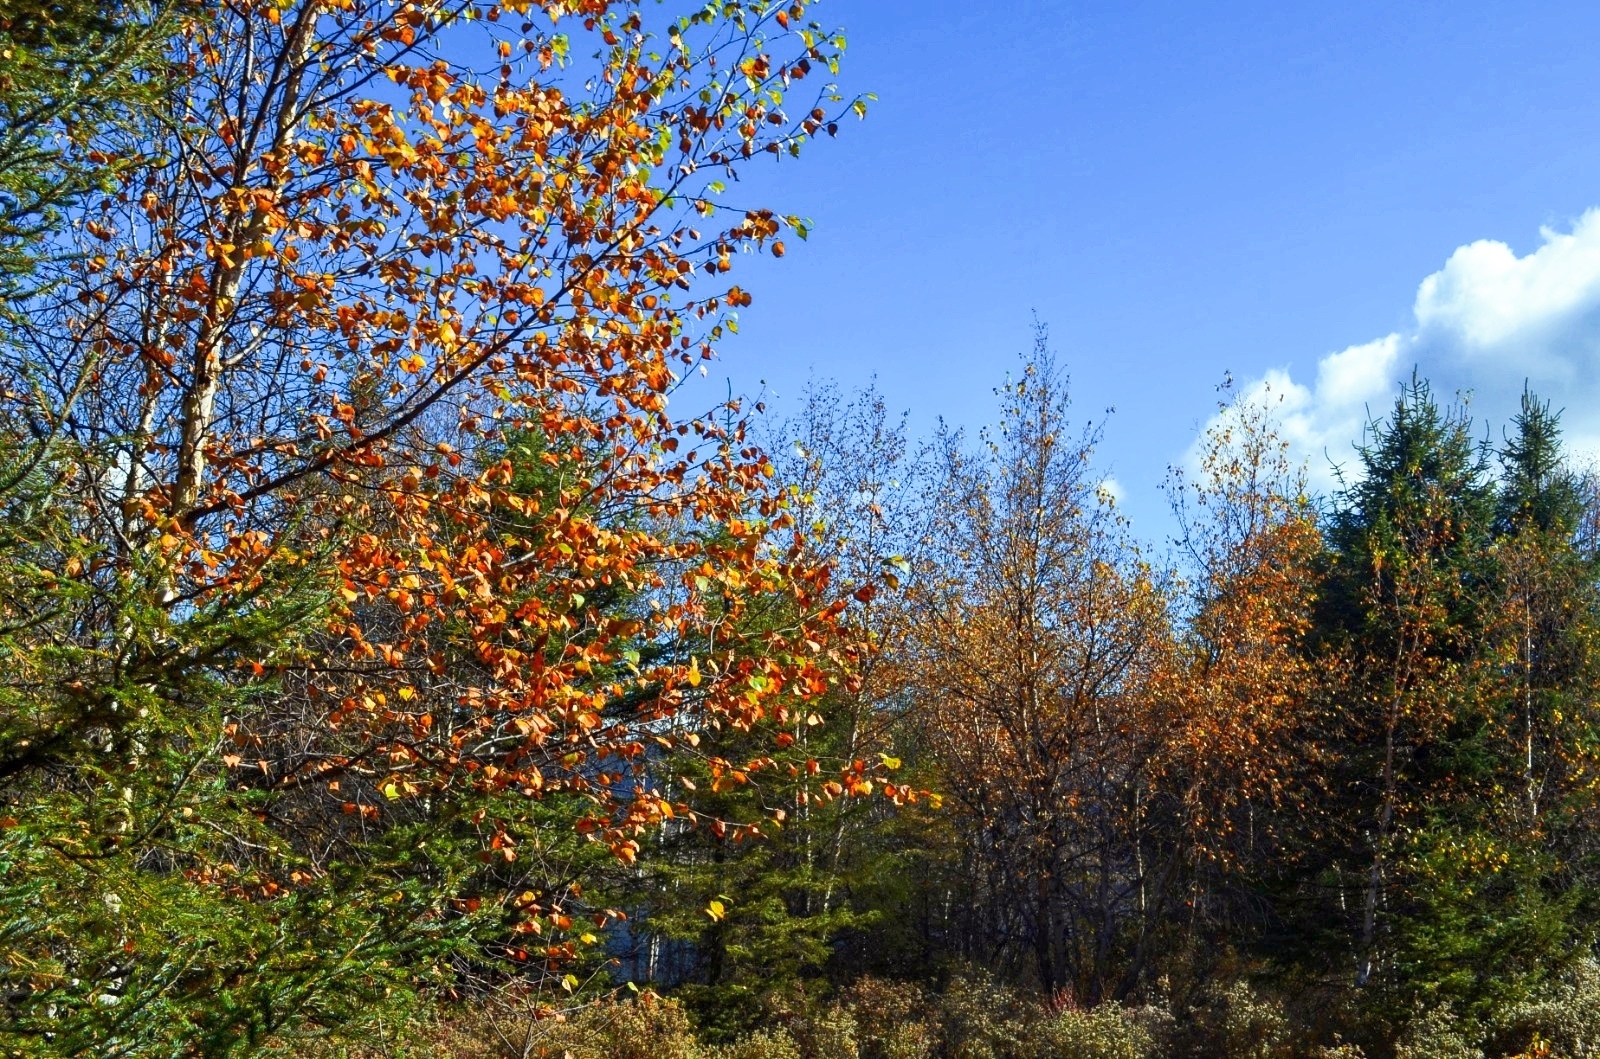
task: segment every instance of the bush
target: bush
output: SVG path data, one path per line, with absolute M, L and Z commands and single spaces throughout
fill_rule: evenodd
M 286 1037 L 277 1042 L 278 1048 L 266 1051 L 268 1055 L 292 1055 L 301 1059 L 484 1059 L 506 1059 L 507 1054 L 515 1054 L 498 1035 L 491 1019 L 447 1017 L 444 1012 L 434 1011 L 403 1025 L 374 1027 L 364 1033 L 351 1035 L 352 1039 L 337 1039 L 314 1034 L 300 1039 Z
M 564 1023 L 548 1022 L 549 1029 L 534 1047 L 533 1055 L 547 1059 L 560 1059 L 568 1052 L 572 1059 L 704 1059 L 686 1014 L 679 1002 L 644 993 L 637 1001 L 597 1004 Z M 739 1059 L 757 1059 L 762 1053 L 736 1053 Z M 773 1052 L 770 1059 L 788 1059 L 781 1053 Z
M 797 1018 L 791 1024 L 791 1030 L 797 1041 L 804 1059 L 824 1059 L 831 1056 L 840 1059 L 858 1059 L 859 1049 L 857 1037 L 858 1025 L 852 1013 L 847 1009 L 835 1006 L 820 1012 Z
M 1565 981 L 1550 995 L 1514 1005 L 1498 1022 L 1496 1035 L 1512 1048 L 1525 1053 L 1534 1052 L 1537 1041 L 1546 1044 L 1552 1054 L 1568 1059 L 1595 1059 L 1600 1056 L 1600 962 L 1588 958 L 1577 962 L 1568 972 Z
M 765 1031 L 752 1034 L 730 1045 L 708 1049 L 707 1059 L 803 1059 L 797 1040 L 782 1028 L 769 1032 Z
M 940 1044 L 939 1055 L 944 1059 L 1010 1059 L 1026 1055 L 1030 1012 L 1018 994 L 982 972 L 970 972 L 952 980 L 938 999 L 935 1015 L 938 1024 Z
M 1420 1013 L 1410 1021 L 1396 1043 L 1395 1059 L 1484 1059 L 1484 1052 L 1475 1042 L 1471 1028 L 1458 1018 L 1447 1004 Z
M 1341 1042 L 1331 1045 L 1321 1046 L 1313 1050 L 1311 1054 L 1316 1059 L 1365 1059 L 1365 1053 L 1358 1045 L 1347 1042 Z
M 1119 1006 L 1106 1004 L 1089 1011 L 1066 1010 L 1038 1024 L 1030 1035 L 1030 1054 L 1033 1059 L 1148 1059 L 1153 1055 L 1155 1043 L 1150 1033 Z
M 937 1034 L 928 1022 L 928 1000 L 923 990 L 913 983 L 897 982 L 869 977 L 858 980 L 843 993 L 839 1002 L 851 1012 L 856 1026 L 860 1059 L 925 1059 L 932 1055 L 937 1044 Z
M 1208 986 L 1187 1012 L 1186 1024 L 1176 1034 L 1186 1040 L 1182 1049 L 1198 1055 L 1228 1059 L 1286 1059 L 1294 1053 L 1290 1021 L 1280 1002 L 1259 992 L 1246 981 L 1238 980 L 1223 986 Z

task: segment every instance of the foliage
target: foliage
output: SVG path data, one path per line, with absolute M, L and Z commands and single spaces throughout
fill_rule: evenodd
M 569 1052 L 576 1059 L 698 1059 L 700 1051 L 683 1008 L 673 1001 L 647 995 L 636 1001 L 595 1005 L 563 1023 L 552 1024 L 535 1046 L 532 1055 L 559 1056 Z
M 758 155 L 792 153 L 856 104 L 827 87 L 801 95 L 835 65 L 843 40 L 804 20 L 804 5 L 742 4 L 677 13 L 635 4 L 310 2 L 225 4 L 170 25 L 147 13 L 57 9 L 60 24 L 10 19 L 36 64 L 89 62 L 63 48 L 72 18 L 94 21 L 85 48 L 158 43 L 162 119 L 131 132 L 114 121 L 133 98 L 108 77 L 104 102 L 51 106 L 48 122 L 80 122 L 81 142 L 4 170 L 40 281 L 14 303 L 0 350 L 0 428 L 5 434 L 0 798 L 5 805 L 4 1046 L 47 1051 L 72 1040 L 104 1054 L 259 1052 L 295 1032 L 340 1032 L 435 990 L 500 989 L 540 1007 L 592 974 L 614 910 L 595 898 L 664 820 L 750 838 L 759 822 L 726 823 L 667 793 L 655 766 L 662 749 L 694 757 L 702 730 L 767 731 L 814 712 L 852 655 L 824 569 L 783 548 L 788 516 L 734 403 L 703 417 L 668 416 L 667 393 L 725 332 L 747 293 L 715 282 L 740 250 L 772 249 L 801 219 L 718 205 L 723 180 Z M 739 759 L 702 755 L 704 769 L 746 777 L 780 767 L 769 746 L 747 739 Z M 45 64 L 0 87 L 9 107 L 32 107 Z M 48 201 L 31 191 L 51 182 L 71 193 Z
M 1167 871 L 1127 872 L 1141 857 L 1163 858 L 1172 847 L 1155 836 L 1147 796 L 1165 717 L 1156 687 L 1170 647 L 1167 615 L 1157 577 L 1130 546 L 1122 523 L 1091 472 L 1092 427 L 1074 443 L 1067 434 L 1066 395 L 1041 336 L 1032 363 L 1002 393 L 1005 404 L 1000 428 L 970 456 L 954 434 L 939 439 L 938 493 L 922 537 L 931 543 L 910 596 L 918 620 L 908 648 L 910 685 L 942 782 L 973 841 L 969 846 L 972 919 L 962 928 L 971 940 L 967 955 L 984 962 L 1027 959 L 1042 991 L 1069 988 L 1088 1002 L 1127 992 L 1138 973 L 1129 956 L 1141 950 L 1153 920 L 1134 911 L 1161 907 L 1169 895 Z M 1026 950 L 1005 952 L 999 940 L 1013 936 Z
M 1114 1006 L 1107 1005 L 1088 1011 L 1066 1009 L 1039 1024 L 1033 1032 L 1031 1046 L 1038 1059 L 1146 1059 L 1153 1054 L 1154 1043 L 1149 1034 L 1123 1010 Z
M 180 5 L 139 0 L 54 0 L 48 3 L 6 0 L 0 10 L 0 180 L 0 307 L 28 290 L 28 276 L 38 262 L 38 246 L 63 223 L 65 210 L 81 198 L 111 186 L 118 172 L 138 162 L 140 151 L 135 127 L 143 110 L 160 104 L 165 71 L 161 59 L 163 41 L 188 12 Z M 108 133 L 119 142 L 120 151 L 106 151 Z
M 889 516 L 906 493 L 904 440 L 876 400 L 841 405 L 835 394 L 813 393 L 802 417 L 775 428 L 771 450 L 794 454 L 776 457 L 797 531 L 793 549 L 829 571 L 832 589 L 856 604 L 841 620 L 854 625 L 848 638 L 863 648 L 843 678 L 808 708 L 797 702 L 787 719 L 740 730 L 713 726 L 701 732 L 700 759 L 674 758 L 678 783 L 698 789 L 697 809 L 733 826 L 730 830 L 668 826 L 646 858 L 632 905 L 643 954 L 630 958 L 628 974 L 675 985 L 709 1039 L 728 1040 L 749 1031 L 761 1014 L 759 999 L 777 983 L 817 978 L 839 959 L 844 938 L 865 949 L 881 930 L 894 930 L 901 916 L 890 895 L 907 891 L 890 831 L 926 804 L 925 793 L 906 781 L 900 732 L 885 697 L 894 687 L 883 671 L 886 600 L 876 594 L 894 532 Z M 751 607 L 740 628 L 746 636 L 794 620 L 780 599 L 770 596 L 771 608 Z M 761 746 L 779 748 L 762 777 L 717 770 L 716 761 L 748 756 Z M 821 760 L 849 764 L 844 774 L 827 774 L 807 763 Z M 757 843 L 743 838 L 764 819 L 770 820 Z M 791 431 L 797 440 L 778 444 Z
M 1293 1030 L 1283 1005 L 1271 996 L 1265 996 L 1246 979 L 1225 983 L 1218 983 L 1206 990 L 1191 1013 L 1192 1025 L 1189 1032 L 1199 1046 L 1196 1051 L 1256 1059 L 1271 1059 L 1294 1054 Z
M 780 1029 L 771 1031 L 759 1031 L 726 1046 L 712 1050 L 713 1059 L 802 1059 L 798 1046 L 785 1030 Z
M 1559 970 L 1579 942 L 1594 937 L 1585 872 L 1575 872 L 1588 829 L 1553 805 L 1587 813 L 1591 721 L 1562 691 L 1586 685 L 1593 609 L 1587 553 L 1580 537 L 1576 479 L 1560 466 L 1558 420 L 1530 396 L 1503 451 L 1498 484 L 1464 410 L 1439 408 L 1424 382 L 1413 379 L 1361 453 L 1362 472 L 1329 520 L 1330 559 L 1317 631 L 1320 649 L 1333 659 L 1318 743 L 1334 777 L 1299 870 L 1321 895 L 1303 913 L 1327 926 L 1343 917 L 1357 984 L 1374 988 L 1373 1003 L 1394 1023 L 1414 1007 L 1452 1005 L 1467 1019 L 1483 1022 Z M 1326 931 L 1314 943 L 1320 959 L 1339 944 Z
M 919 449 L 879 395 L 814 386 L 784 423 L 733 397 L 689 413 L 690 383 L 752 298 L 724 274 L 809 223 L 729 199 L 728 186 L 758 160 L 789 157 L 866 105 L 829 85 L 845 45 L 796 2 L 647 3 L 642 0 L 246 0 L 225 4 L 0 2 L 0 973 L 0 1050 L 9 1054 L 188 1055 L 435 1053 L 745 1059 L 1126 1059 L 1185 1054 L 1261 1059 L 1586 1054 L 1595 1050 L 1594 948 L 1600 940 L 1600 487 L 1570 467 L 1557 411 L 1529 392 L 1499 445 L 1415 375 L 1369 432 L 1339 493 L 1316 499 L 1277 431 L 1271 388 L 1229 395 L 1169 490 L 1179 529 L 1170 566 L 1137 540 L 1094 460 L 1100 425 L 1072 426 L 1066 379 L 1045 339 L 1000 390 L 1000 422 L 974 439 L 945 428 Z
M 1395 1052 L 1397 1059 L 1482 1059 L 1484 1052 L 1473 1043 L 1470 1029 L 1462 1025 L 1447 1005 L 1416 1014 L 1398 1040 Z
M 1494 1037 L 1510 1051 L 1513 1047 L 1520 1053 L 1532 1053 L 1542 1041 L 1553 1054 L 1576 1059 L 1589 1059 L 1600 1052 L 1600 966 L 1592 956 L 1575 962 L 1557 986 L 1541 996 L 1525 1000 L 1497 1014 Z

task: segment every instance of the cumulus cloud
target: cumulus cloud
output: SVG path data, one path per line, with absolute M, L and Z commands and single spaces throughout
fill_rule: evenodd
M 1564 411 L 1563 424 L 1575 452 L 1586 458 L 1600 457 L 1600 209 L 1590 209 L 1566 233 L 1545 227 L 1540 246 L 1521 258 L 1502 241 L 1482 240 L 1455 249 L 1442 267 L 1419 284 L 1410 328 L 1324 356 L 1311 383 L 1295 380 L 1287 370 L 1275 369 L 1243 387 L 1245 398 L 1274 404 L 1285 436 L 1299 456 L 1307 458 L 1313 483 L 1325 488 L 1333 483 L 1333 464 L 1347 463 L 1370 415 L 1382 415 L 1414 366 L 1431 381 L 1441 398 L 1466 393 L 1474 416 L 1499 428 L 1515 410 L 1525 382 Z

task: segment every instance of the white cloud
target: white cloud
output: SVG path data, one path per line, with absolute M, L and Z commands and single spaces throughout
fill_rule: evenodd
M 1275 399 L 1283 433 L 1298 455 L 1308 460 L 1313 484 L 1325 488 L 1333 483 L 1330 461 L 1347 465 L 1369 415 L 1382 415 L 1414 365 L 1444 400 L 1468 392 L 1473 413 L 1497 432 L 1515 410 L 1525 381 L 1564 412 L 1563 423 L 1574 451 L 1585 457 L 1600 456 L 1600 209 L 1590 209 L 1566 232 L 1542 228 L 1542 246 L 1520 258 L 1503 241 L 1481 240 L 1455 249 L 1440 270 L 1422 280 L 1415 299 L 1413 327 L 1323 357 L 1311 386 L 1294 380 L 1286 370 L 1274 369 L 1242 389 L 1249 399 Z
M 1531 368 L 1560 371 L 1565 357 L 1580 350 L 1569 347 L 1574 339 L 1593 353 L 1596 309 L 1600 307 L 1600 209 L 1590 209 L 1568 234 L 1542 228 L 1543 246 L 1521 259 L 1504 243 L 1484 239 L 1456 249 L 1442 270 L 1426 278 L 1420 285 L 1414 308 L 1419 343 L 1440 345 L 1467 362 L 1487 363 L 1506 358 L 1517 359 Z

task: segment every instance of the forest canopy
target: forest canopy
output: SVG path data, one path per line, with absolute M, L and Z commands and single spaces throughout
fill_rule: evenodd
M 1600 479 L 1564 447 L 1559 402 L 1528 391 L 1510 423 L 1483 423 L 1414 374 L 1373 417 L 1329 495 L 1316 495 L 1278 430 L 1272 392 L 1225 393 L 1192 465 L 1171 471 L 1172 540 L 1140 540 L 1094 459 L 1103 424 L 1073 420 L 1067 373 L 1044 334 L 998 382 L 995 426 L 916 439 L 879 393 L 818 383 L 785 415 L 695 386 L 753 298 L 732 273 L 810 233 L 807 219 L 750 201 L 739 176 L 805 156 L 869 106 L 835 87 L 846 40 L 799 2 L 648 3 L 643 0 L 140 0 L 46 4 L 0 0 L 0 1054 L 22 1056 L 701 1056 L 707 1059 L 1076 1059 L 1148 1056 L 1592 1056 L 1600 1046 Z

